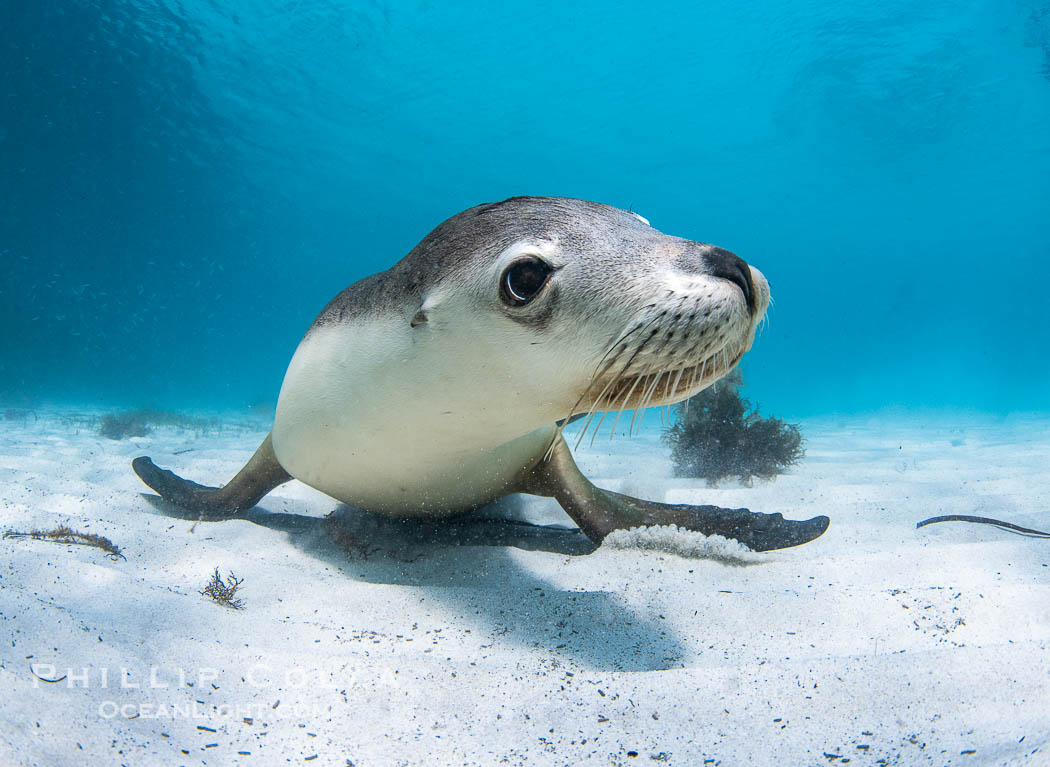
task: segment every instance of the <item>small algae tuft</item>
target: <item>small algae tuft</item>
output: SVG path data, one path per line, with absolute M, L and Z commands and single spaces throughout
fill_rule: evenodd
M 112 559 L 125 558 L 120 548 L 107 538 L 93 533 L 85 533 L 74 530 L 63 524 L 48 531 L 37 530 L 25 531 L 4 531 L 3 538 L 8 539 L 29 538 L 35 540 L 44 540 L 59 543 L 93 546 L 103 550 Z
M 242 609 L 244 605 L 243 601 L 235 596 L 243 581 L 230 572 L 225 582 L 220 574 L 219 569 L 216 567 L 208 584 L 199 593 L 210 598 L 218 604 L 233 609 Z
M 98 430 L 100 435 L 111 439 L 118 440 L 130 437 L 140 437 L 149 435 L 156 426 L 167 426 L 195 431 L 202 434 L 218 427 L 217 419 L 203 419 L 151 408 L 145 408 L 136 410 L 104 415 L 100 420 Z

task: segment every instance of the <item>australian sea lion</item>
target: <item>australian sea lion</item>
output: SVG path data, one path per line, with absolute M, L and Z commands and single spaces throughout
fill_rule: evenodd
M 163 497 L 210 520 L 235 517 L 292 477 L 356 508 L 389 515 L 434 517 L 467 511 L 515 491 L 553 497 L 589 537 L 598 542 L 614 529 L 667 524 L 735 539 L 755 550 L 779 549 L 811 541 L 827 529 L 826 516 L 799 522 L 740 509 L 655 503 L 600 489 L 580 474 L 561 432 L 569 418 L 609 411 L 614 425 L 621 412 L 680 401 L 703 389 L 732 369 L 750 347 L 769 302 L 769 286 L 761 273 L 727 250 L 659 233 L 638 215 L 601 204 L 573 199 L 520 197 L 472 208 L 443 222 L 398 263 L 347 288 L 325 307 L 300 342 L 284 378 L 272 430 L 246 466 L 225 487 L 207 488 L 160 469 L 146 456 L 133 461 L 136 473 Z

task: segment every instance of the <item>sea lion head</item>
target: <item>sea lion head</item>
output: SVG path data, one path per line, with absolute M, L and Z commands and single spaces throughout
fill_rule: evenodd
M 666 405 L 690 397 L 730 371 L 750 348 L 771 299 L 768 283 L 759 271 L 723 248 L 660 233 L 639 215 L 602 204 L 565 198 L 518 197 L 465 210 L 437 227 L 397 266 L 399 283 L 422 285 L 410 324 L 420 333 L 453 335 L 464 350 L 463 364 L 473 365 L 478 374 L 498 378 L 504 391 L 565 415 L 593 411 Z

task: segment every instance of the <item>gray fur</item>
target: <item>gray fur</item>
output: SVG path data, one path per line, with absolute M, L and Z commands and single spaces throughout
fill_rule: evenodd
M 608 295 L 608 281 L 623 271 L 615 254 L 626 251 L 645 252 L 648 246 L 669 238 L 653 229 L 628 212 L 606 205 L 583 200 L 543 197 L 514 197 L 501 202 L 483 204 L 459 213 L 439 225 L 402 259 L 388 270 L 367 277 L 344 290 L 331 300 L 313 323 L 314 327 L 335 323 L 351 322 L 373 314 L 409 310 L 410 317 L 416 313 L 427 289 L 448 279 L 458 279 L 464 270 L 475 264 L 486 263 L 516 241 L 557 242 L 566 250 L 607 255 L 599 261 L 608 271 L 593 273 L 592 285 L 581 285 L 575 292 L 601 301 Z M 548 303 L 536 312 L 548 315 L 537 321 L 526 312 L 508 313 L 514 320 L 530 322 L 539 329 L 549 324 L 551 315 L 556 309 Z M 684 246 L 682 258 L 692 262 L 687 268 L 697 269 L 701 264 L 703 244 L 680 240 Z

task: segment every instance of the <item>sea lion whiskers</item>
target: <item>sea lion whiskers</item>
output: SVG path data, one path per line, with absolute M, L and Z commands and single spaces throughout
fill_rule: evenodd
M 603 389 L 594 400 L 588 411 L 587 419 L 574 448 L 578 448 L 583 439 L 599 404 L 604 398 L 610 389 L 620 382 L 634 360 L 645 347 L 655 333 L 644 339 L 625 364 L 618 374 L 612 376 Z M 638 328 L 648 327 L 657 318 L 653 317 L 650 322 Z M 596 377 L 591 380 L 584 393 L 594 384 Z M 582 395 L 576 404 L 582 401 L 584 395 Z M 602 374 L 608 371 L 610 364 Z
M 585 423 L 578 435 L 574 449 L 578 449 L 582 443 L 597 411 L 611 389 L 615 392 L 617 386 L 622 383 L 625 376 L 631 365 L 661 332 L 661 327 L 655 327 L 648 335 L 643 338 L 619 373 L 612 377 L 594 400 L 588 410 Z M 616 426 L 623 410 L 639 383 L 648 376 L 656 362 L 650 362 L 642 373 L 631 376 L 635 379 L 623 397 L 610 434 L 610 439 L 614 439 Z M 622 343 L 627 336 L 646 329 L 668 314 L 670 310 L 666 308 L 650 317 L 647 322 L 637 324 L 614 343 L 606 355 Z M 653 351 L 654 355 L 661 356 L 673 337 L 678 326 L 672 325 L 666 327 L 660 344 Z M 615 407 L 618 394 L 613 394 L 605 407 L 592 435 L 591 446 L 608 413 Z M 597 380 L 611 369 L 610 363 L 604 369 L 596 370 L 584 392 L 573 407 L 573 412 Z M 683 314 L 681 307 L 687 299 L 683 297 L 679 302 L 679 313 L 676 320 Z M 653 309 L 657 304 L 648 304 L 642 311 Z M 624 346 L 614 357 L 613 361 L 628 347 Z M 648 391 L 651 395 L 652 385 Z M 658 376 L 653 385 L 659 380 Z
M 606 373 L 610 370 L 616 361 L 617 355 L 600 371 L 596 370 L 592 375 L 582 394 L 577 399 L 566 416 L 557 427 L 550 445 L 544 455 L 544 460 L 549 460 L 558 441 L 561 437 L 572 416 L 594 384 Z M 596 407 L 604 395 L 623 374 L 627 370 L 637 352 L 625 364 L 618 375 L 612 376 L 605 386 L 593 401 L 587 412 L 584 429 L 577 443 L 577 447 L 590 422 Z M 618 340 L 614 347 L 620 343 Z
M 621 402 L 621 404 L 613 423 L 610 433 L 610 441 L 612 441 L 614 437 L 617 424 L 626 406 L 626 404 L 630 399 L 638 385 L 651 368 L 650 364 L 643 376 L 638 376 L 629 390 Z
M 626 331 L 613 342 L 599 361 L 584 390 L 573 405 L 563 422 L 563 426 L 574 413 L 589 391 L 591 386 L 612 367 L 620 353 L 628 349 L 626 345 L 611 359 L 604 369 L 601 366 L 612 352 L 631 335 L 651 323 L 655 318 L 644 326 L 640 324 Z M 632 355 L 632 360 L 628 360 L 628 366 L 633 359 Z M 652 308 L 652 304 L 645 308 Z
M 666 407 L 667 418 L 669 419 L 670 415 L 670 405 L 673 400 L 682 377 L 686 369 L 684 367 L 680 369 L 673 385 L 669 401 Z
M 689 386 L 690 390 L 694 389 L 698 380 L 702 383 L 707 362 L 706 358 L 701 362 L 693 366 L 693 374 Z M 688 413 L 689 404 L 692 398 L 690 397 L 685 400 L 683 407 L 683 414 Z
M 640 407 L 636 406 L 628 430 L 628 437 L 632 436 L 635 420 L 638 416 L 639 412 L 644 409 L 663 372 L 661 370 L 655 377 L 653 382 L 648 389 L 643 389 L 643 403 Z M 646 368 L 644 372 L 638 376 L 636 383 L 648 377 L 655 363 L 651 362 Z M 658 355 L 666 345 L 667 339 L 665 338 L 664 343 L 655 351 Z M 646 343 L 654 337 L 658 331 L 654 330 L 646 341 Z M 657 316 L 664 316 L 665 312 Z
M 686 367 L 683 367 L 678 370 L 678 374 L 675 378 L 668 401 L 661 410 L 661 423 L 667 425 L 670 420 L 670 407 L 682 378 L 683 374 L 685 373 Z
M 635 425 L 637 422 L 639 431 L 642 423 L 644 419 L 644 415 L 650 395 L 655 389 L 662 375 L 662 371 L 653 374 L 653 380 L 643 391 L 641 397 L 641 402 L 636 407 L 631 421 L 629 425 L 628 436 L 633 436 L 635 432 Z
M 657 390 L 664 375 L 670 380 L 670 376 L 677 368 L 665 368 L 656 375 L 653 381 L 645 391 L 640 405 L 636 409 L 629 428 L 629 436 L 634 434 L 634 425 L 637 417 L 639 433 L 644 419 L 644 413 Z M 670 342 L 675 330 L 671 328 L 660 347 L 657 349 L 657 353 L 663 352 Z M 685 366 L 679 369 L 678 378 L 674 381 L 676 390 Z M 661 408 L 661 423 L 665 422 L 664 412 Z M 679 304 L 679 309 L 685 302 L 684 298 Z M 689 327 L 687 323 L 686 327 L 687 331 Z
M 550 447 L 545 455 L 545 460 L 550 458 L 551 453 L 558 437 L 562 435 L 572 416 L 594 384 L 606 373 L 611 369 L 620 353 L 626 350 L 627 346 L 623 347 L 603 368 L 601 367 L 610 353 L 632 333 L 640 328 L 636 327 L 622 335 L 611 345 L 597 365 L 582 393 L 574 403 L 566 416 L 559 425 Z M 588 424 L 591 415 L 601 398 L 618 376 L 614 376 L 602 391 L 595 399 L 587 412 Z M 623 370 L 629 366 L 631 360 L 628 361 Z
M 605 419 L 610 411 L 608 410 L 603 410 L 601 417 L 594 430 L 590 441 L 589 446 L 593 446 L 595 440 Z
M 640 434 L 645 412 L 648 407 L 651 400 L 662 378 L 669 371 L 663 370 L 657 373 L 652 384 L 647 391 L 640 406 L 637 408 L 636 413 L 638 413 L 638 430 Z M 633 432 L 634 419 L 632 419 L 631 428 L 629 431 L 629 436 L 633 436 Z
M 771 318 L 774 301 L 770 295 L 768 302 L 767 310 L 763 315 L 757 327 L 757 332 L 762 332 L 767 327 L 771 325 L 772 317 Z
M 593 401 L 587 413 L 584 425 L 579 434 L 575 444 L 574 449 L 578 449 L 591 423 L 595 413 L 599 412 L 597 408 L 598 404 L 603 398 L 608 390 L 613 386 L 619 377 L 619 375 L 611 379 Z M 602 420 L 604 419 L 604 409 L 603 411 Z M 624 370 L 628 367 L 625 365 Z
M 650 319 L 647 323 L 639 324 L 622 334 L 609 348 L 599 362 L 587 385 L 557 429 L 555 437 L 545 455 L 545 460 L 550 458 L 557 439 L 563 432 L 570 419 L 596 382 L 610 370 L 615 363 L 619 355 L 629 347 L 624 345 L 602 369 L 601 366 L 610 353 L 630 336 L 639 330 L 643 330 L 658 319 L 659 315 Z M 582 440 L 590 423 L 596 408 L 606 394 L 624 375 L 637 356 L 646 345 L 652 336 L 644 339 L 625 364 L 619 373 L 611 377 L 606 385 L 593 401 L 587 412 L 587 420 L 576 444 L 577 449 Z M 655 304 L 646 305 L 643 310 L 653 308 Z

